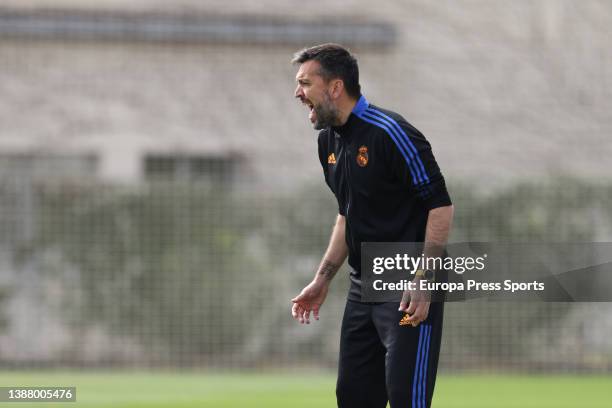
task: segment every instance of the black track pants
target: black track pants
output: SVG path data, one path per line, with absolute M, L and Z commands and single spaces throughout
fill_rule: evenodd
M 374 304 L 362 303 L 348 300 L 346 306 L 341 331 L 338 381 L 336 391 L 339 408 L 385 408 L 388 400 L 392 408 L 430 408 L 436 377 L 442 330 L 443 312 L 443 303 L 437 302 L 431 303 L 428 318 L 417 327 L 398 325 L 404 313 L 398 311 L 398 303 L 384 303 Z

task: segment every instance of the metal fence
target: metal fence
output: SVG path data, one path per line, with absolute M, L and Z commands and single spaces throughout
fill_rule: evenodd
M 322 320 L 302 327 L 290 317 L 290 299 L 309 281 L 324 249 L 335 213 L 333 200 L 325 189 L 314 185 L 289 194 L 273 195 L 235 189 L 198 187 L 197 183 L 149 183 L 134 187 L 121 187 L 96 183 L 56 182 L 2 185 L 2 327 L 0 334 L 0 358 L 3 364 L 15 367 L 63 366 L 186 367 L 233 369 L 306 366 L 333 367 L 336 357 L 340 322 L 348 279 L 340 272 L 322 312 Z M 448 370 L 607 371 L 612 367 L 610 304 L 489 302 L 481 300 L 447 304 L 442 366 Z M 612 227 L 612 211 L 599 206 L 612 198 L 612 186 L 592 186 L 565 180 L 551 185 L 521 185 L 492 197 L 474 196 L 465 185 L 456 184 L 453 193 L 458 211 L 453 238 L 523 242 L 547 239 L 588 241 Z M 571 225 L 553 219 L 576 219 Z

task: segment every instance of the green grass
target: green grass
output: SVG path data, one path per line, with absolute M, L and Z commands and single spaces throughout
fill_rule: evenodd
M 60 405 L 69 407 L 172 408 L 192 408 L 199 407 L 222 408 L 302 408 L 335 407 L 334 385 L 335 378 L 327 374 L 300 374 L 296 372 L 273 375 L 269 374 L 229 375 L 157 373 L 21 372 L 0 372 L 0 386 L 77 386 L 77 403 L 71 404 L 63 403 L 26 404 L 30 407 L 51 407 Z M 612 385 L 612 377 L 572 376 L 467 376 L 441 376 L 438 380 L 433 406 L 437 408 L 520 408 L 573 408 L 580 407 L 589 408 L 610 407 L 610 389 Z M 0 406 L 16 406 L 12 403 L 0 403 Z

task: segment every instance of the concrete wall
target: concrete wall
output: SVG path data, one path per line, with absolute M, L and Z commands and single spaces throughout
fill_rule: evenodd
M 395 25 L 400 33 L 397 45 L 389 50 L 355 49 L 360 62 L 363 92 L 374 103 L 400 112 L 430 139 L 446 177 L 471 180 L 486 188 L 518 180 L 570 175 L 593 179 L 610 178 L 606 161 L 612 152 L 610 102 L 612 95 L 612 53 L 608 52 L 612 36 L 612 5 L 604 1 L 541 1 L 537 2 L 469 1 L 450 2 L 390 1 L 377 3 L 357 1 L 299 3 L 274 0 L 222 2 L 218 1 L 164 3 L 144 0 L 130 3 L 129 10 L 196 11 L 230 15 L 272 15 L 289 19 L 315 19 L 322 16 L 338 16 L 355 21 L 384 20 Z M 247 158 L 247 171 L 266 186 L 291 186 L 320 177 L 315 145 L 316 135 L 309 127 L 306 110 L 292 100 L 295 69 L 288 62 L 295 47 L 271 47 L 203 45 L 164 45 L 52 41 L 39 42 L 3 39 L 0 44 L 0 152 L 84 152 L 99 155 L 101 176 L 116 181 L 138 181 L 142 174 L 141 156 L 148 152 L 240 153 Z M 62 7 L 92 8 L 94 3 L 71 0 L 53 1 L 6 2 L 19 8 Z M 126 9 L 120 1 L 96 2 L 95 8 Z

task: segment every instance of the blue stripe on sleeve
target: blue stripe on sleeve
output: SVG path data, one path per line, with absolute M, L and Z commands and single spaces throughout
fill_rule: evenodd
M 386 119 L 388 123 L 392 126 L 395 131 L 399 133 L 402 137 L 401 139 L 407 143 L 408 147 L 414 154 L 419 167 L 422 172 L 423 177 L 421 177 L 425 182 L 429 181 L 425 168 L 416 148 L 410 139 L 396 121 L 392 118 L 378 110 L 374 108 L 370 107 L 365 111 L 378 116 L 382 119 Z
M 400 137 L 389 127 L 391 126 L 387 124 L 380 119 L 371 116 L 366 113 L 359 115 L 361 119 L 378 127 L 386 131 L 397 146 L 404 158 L 411 171 L 411 175 L 413 180 L 414 185 L 417 186 L 422 183 L 422 179 L 419 173 L 418 168 L 414 162 L 414 160 L 411 160 L 412 155 L 408 152 L 407 152 L 398 139 Z

